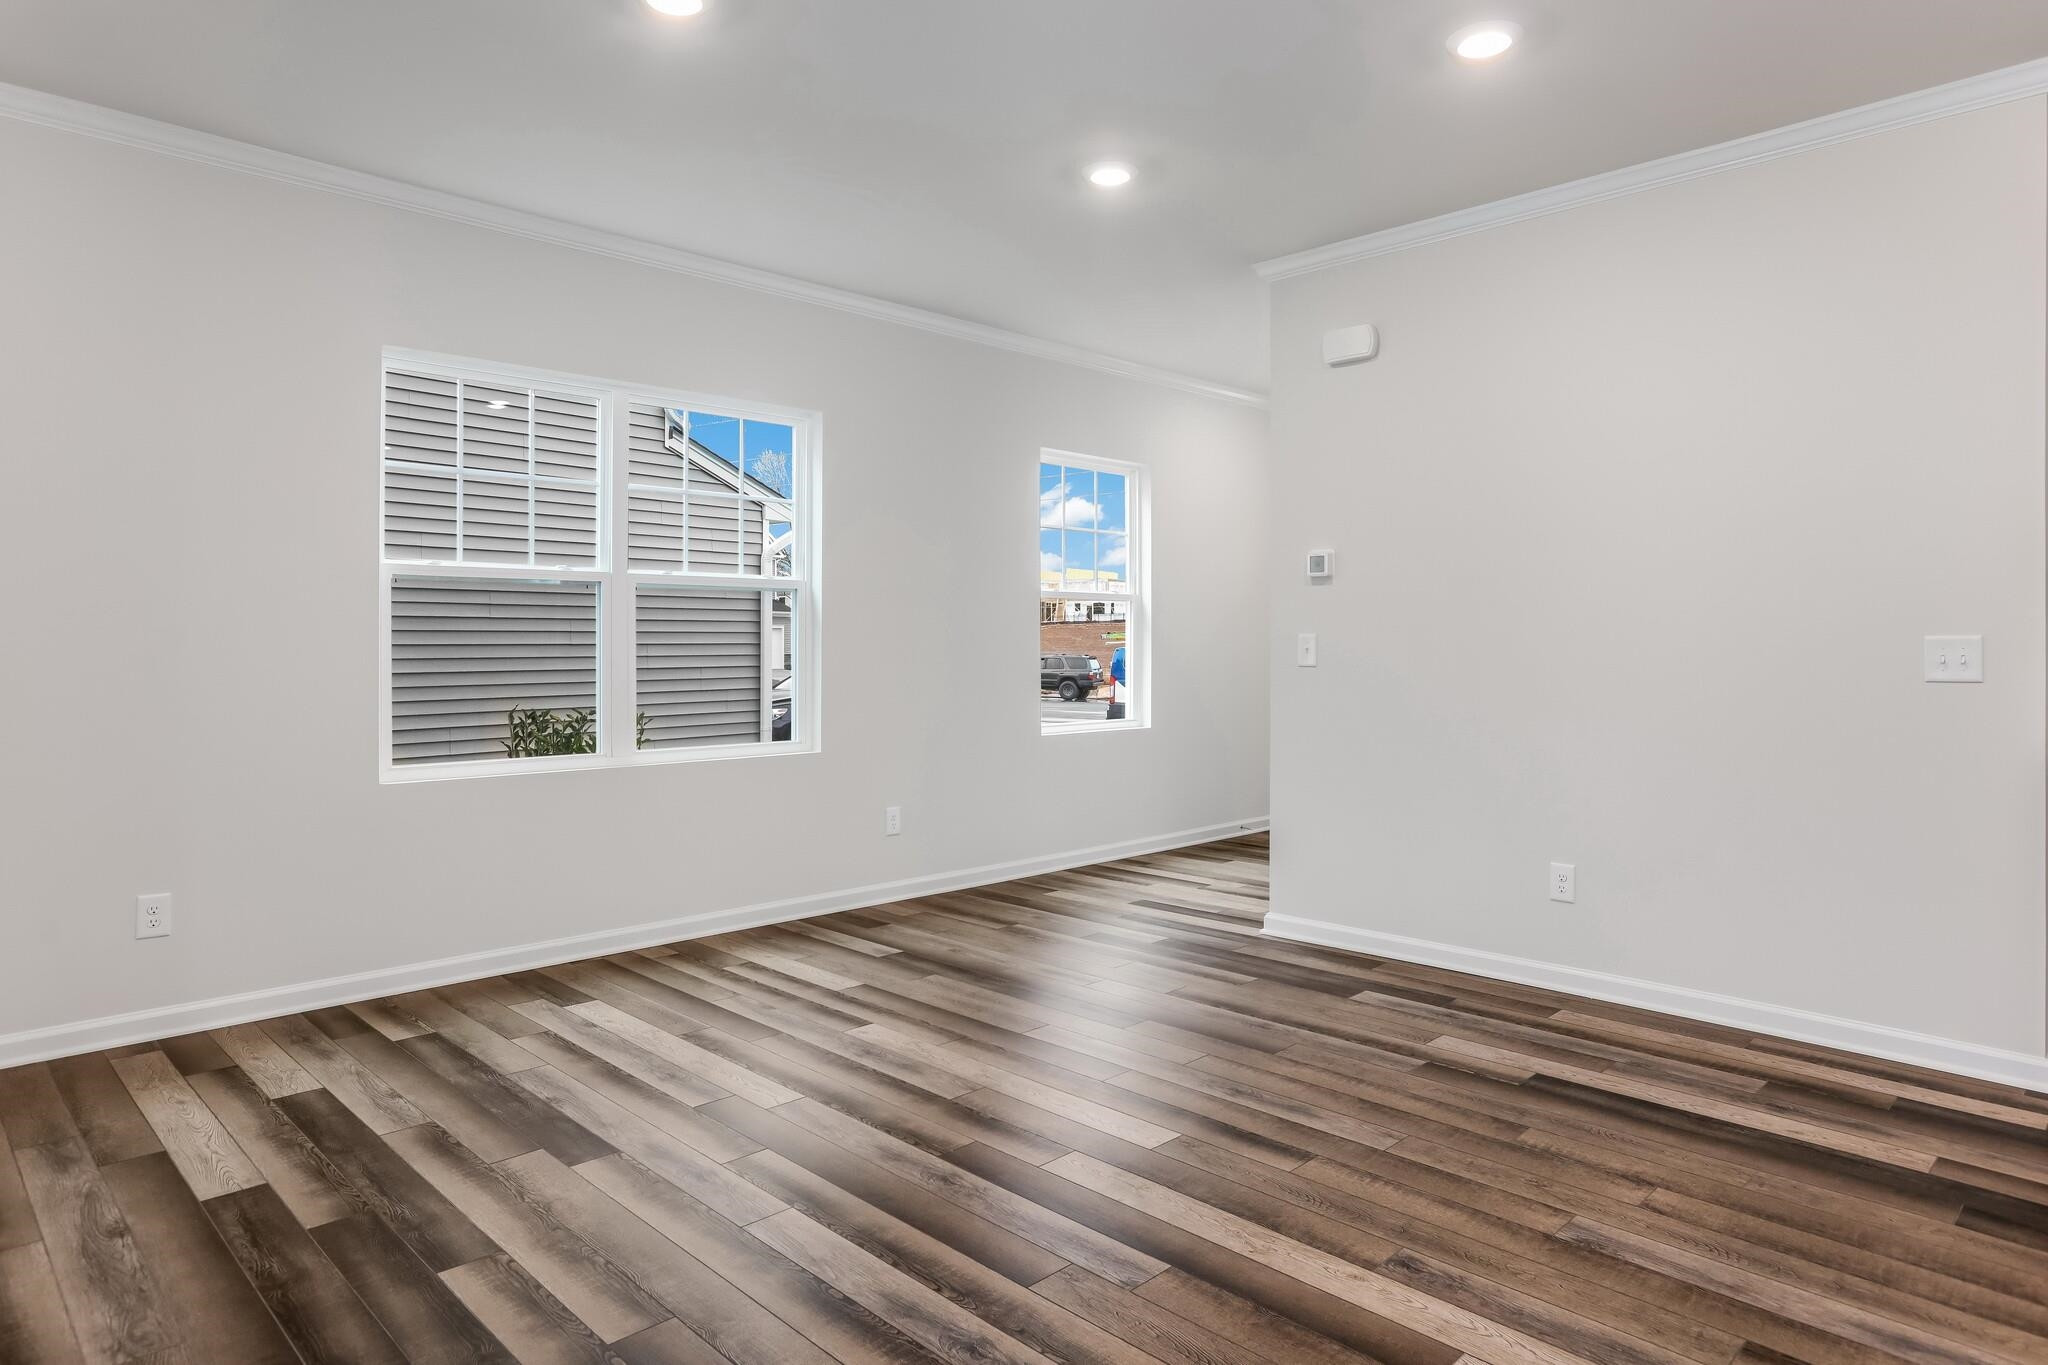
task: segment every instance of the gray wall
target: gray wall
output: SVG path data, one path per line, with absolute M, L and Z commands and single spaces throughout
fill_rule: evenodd
M 1275 910 L 1331 924 L 1714 993 L 2038 1055 L 2044 1048 L 2044 239 L 2044 101 L 2035 98 L 1296 278 L 1275 288 L 1273 635 Z M 1990 680 L 1981 687 L 1920 682 L 1922 635 L 1983 633 Z M 1367 320 L 1384 331 L 1378 360 L 1331 372 L 1317 356 L 1323 330 Z M 1551 860 L 1578 865 L 1577 905 L 1545 899 Z M 1339 556 L 1333 585 L 1305 584 L 1300 554 L 1328 546 Z M 1294 635 L 1320 632 L 1321 667 L 1293 667 Z
M 1267 487 L 1264 413 L 803 304 L 15 122 L 0 121 L 8 206 L 0 218 L 0 395 L 6 399 L 10 557 L 28 577 L 7 636 L 37 667 L 0 669 L 0 713 L 13 719 L 2 755 L 0 1034 L 705 912 L 1010 862 L 1265 816 L 1267 795 L 1262 524 Z M 379 363 L 392 345 L 811 409 L 824 413 L 823 752 L 808 756 L 379 786 L 376 721 Z M 1036 697 L 1036 466 L 1041 445 L 1151 464 L 1155 486 L 1156 726 L 1144 733 L 1042 738 Z M 133 941 L 133 896 L 167 888 L 179 896 L 174 937 Z M 905 599 L 951 601 L 941 637 Z M 881 837 L 884 804 L 904 807 L 906 834 Z

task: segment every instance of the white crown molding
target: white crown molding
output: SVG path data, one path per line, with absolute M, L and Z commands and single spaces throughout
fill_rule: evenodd
M 2041 59 L 1777 129 L 1391 228 L 1261 262 L 1253 268 L 1266 282 L 1276 281 L 1475 233 L 1888 131 L 2048 93 L 2048 59 Z
M 1269 913 L 1262 931 L 1268 936 L 1441 968 L 1486 978 L 1514 982 L 2015 1086 L 2035 1091 L 2048 1091 L 2048 1058 L 1709 992 L 1288 915 Z
M 786 276 L 634 238 L 415 185 L 23 87 L 0 83 L 0 116 L 308 188 L 312 188 L 896 324 L 947 337 L 1236 404 L 1264 409 L 1266 396 L 1074 346 Z
M 0 1069 L 226 1026 L 669 943 L 960 890 L 1231 838 L 1269 828 L 1268 818 L 1261 817 L 829 893 L 770 902 L 270 988 L 0 1035 Z

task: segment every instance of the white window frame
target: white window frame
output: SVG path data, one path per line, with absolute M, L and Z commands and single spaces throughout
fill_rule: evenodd
M 381 438 L 383 373 L 393 366 L 466 382 L 525 385 L 599 402 L 598 553 L 594 568 L 386 559 L 383 522 L 384 462 L 381 456 L 373 463 L 378 586 L 376 700 L 379 780 L 387 784 L 812 754 L 821 751 L 822 607 L 820 570 L 823 420 L 818 412 L 408 349 L 385 348 L 379 367 L 378 429 Z M 598 748 L 592 754 L 397 763 L 393 758 L 392 587 L 398 577 L 598 584 Z M 693 573 L 627 568 L 629 407 L 644 404 L 787 425 L 792 433 L 791 469 L 794 527 L 790 575 Z M 641 584 L 742 593 L 791 593 L 792 739 L 642 750 L 636 745 L 635 590 Z M 764 686 L 764 734 L 770 701 Z
M 1127 594 L 1103 594 L 1098 586 L 1084 594 L 1040 584 L 1041 628 L 1043 623 L 1043 604 L 1050 600 L 1124 600 L 1127 604 L 1125 626 L 1127 671 L 1135 682 L 1126 688 L 1126 718 L 1046 725 L 1041 718 L 1038 732 L 1045 737 L 1148 729 L 1152 725 L 1151 574 L 1151 494 L 1149 466 L 1049 447 L 1039 450 L 1038 465 L 1053 464 L 1115 474 L 1126 479 L 1126 511 L 1128 546 L 1127 578 L 1131 587 Z M 1098 654 L 1106 674 L 1114 649 Z M 1035 555 L 1041 542 L 1034 519 L 1032 546 Z

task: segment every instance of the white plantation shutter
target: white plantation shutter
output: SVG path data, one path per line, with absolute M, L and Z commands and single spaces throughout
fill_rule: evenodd
M 400 576 L 391 589 L 391 682 L 393 759 L 399 762 L 502 757 L 512 707 L 571 710 L 597 707 L 599 589 L 596 583 Z

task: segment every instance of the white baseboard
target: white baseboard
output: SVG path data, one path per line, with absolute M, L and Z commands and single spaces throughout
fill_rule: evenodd
M 1265 919 L 1265 935 L 1571 993 L 1596 999 L 2012 1085 L 2036 1091 L 2048 1091 L 2048 1058 L 1698 990 L 1275 913 Z
M 329 978 L 0 1035 L 0 1068 L 231 1025 L 678 941 L 969 888 L 1223 839 L 1269 828 L 1267 818 L 1256 818 L 1009 862 L 718 911 Z

